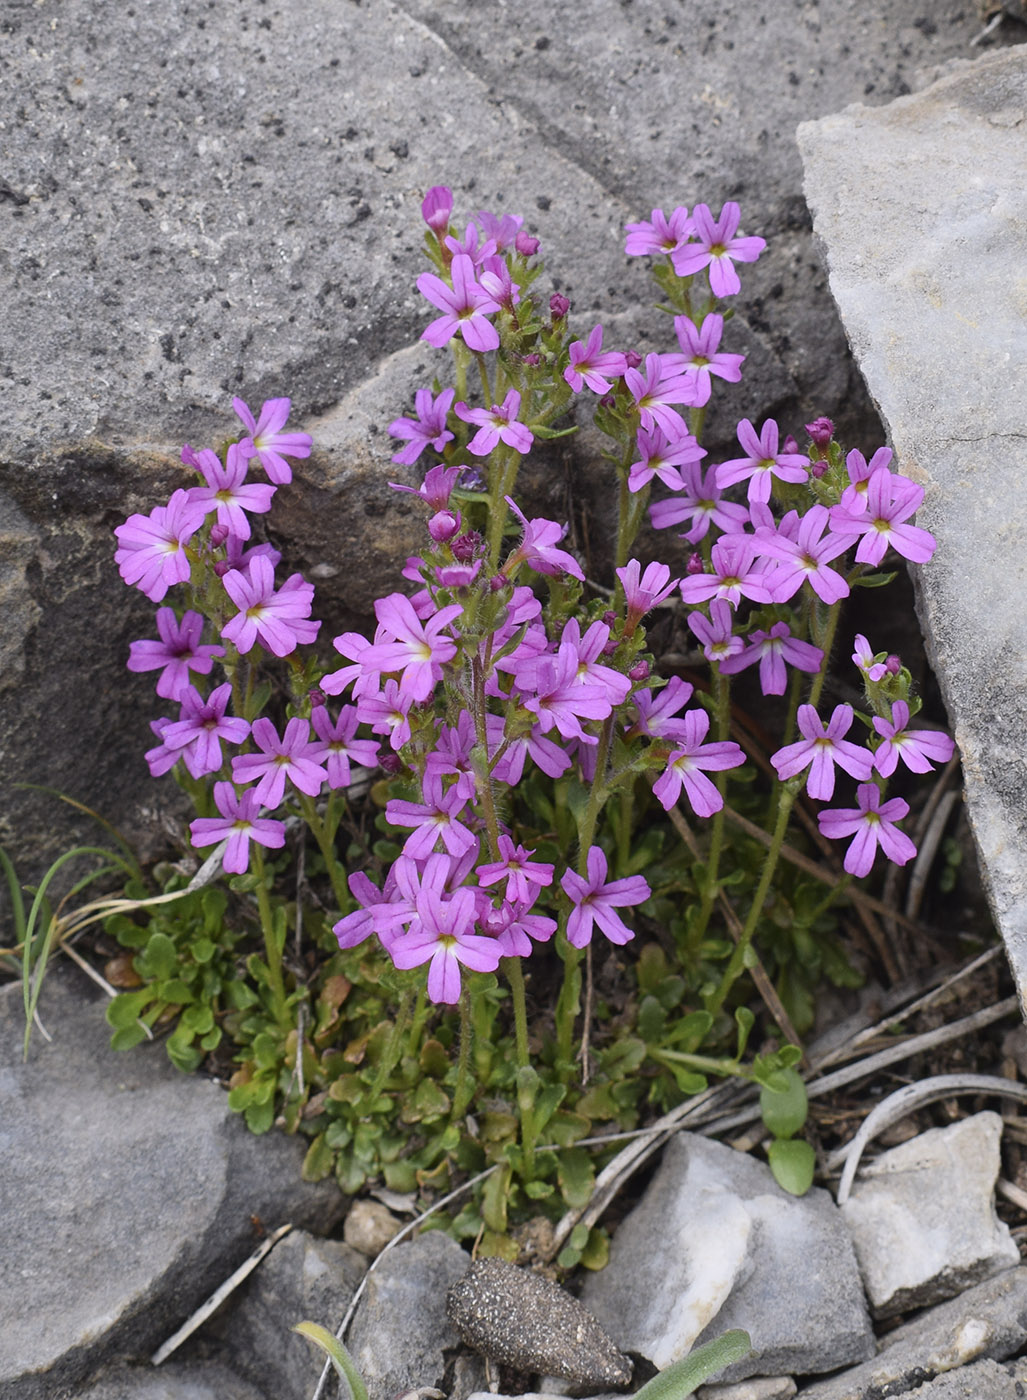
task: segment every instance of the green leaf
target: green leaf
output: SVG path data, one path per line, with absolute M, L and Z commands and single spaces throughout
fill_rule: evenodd
M 315 1182 L 323 1180 L 331 1174 L 334 1166 L 334 1154 L 326 1139 L 325 1134 L 319 1134 L 312 1142 L 306 1154 L 301 1169 L 301 1176 L 304 1181 Z
M 270 1130 L 274 1120 L 274 1106 L 273 1099 L 264 1104 L 257 1104 L 247 1108 L 244 1114 L 247 1125 L 251 1132 L 256 1135 L 260 1135 Z
M 796 1196 L 804 1195 L 812 1184 L 815 1167 L 815 1154 L 811 1145 L 802 1139 L 777 1139 L 770 1144 L 768 1151 L 769 1164 L 776 1181 L 783 1189 Z
M 741 1060 L 744 1054 L 749 1037 L 755 1021 L 755 1016 L 749 1008 L 740 1005 L 735 1012 L 735 1019 L 738 1033 L 735 1059 Z
M 179 960 L 177 948 L 173 940 L 165 934 L 157 932 L 150 937 L 143 952 L 139 957 L 138 963 L 141 974 L 148 979 L 170 979 L 177 973 Z
M 116 1030 L 111 1038 L 111 1048 L 118 1050 L 129 1050 L 146 1038 L 145 1028 L 137 1022 L 130 1025 Z
M 604 1269 L 609 1261 L 610 1240 L 605 1230 L 597 1227 L 591 1230 L 587 1244 L 581 1253 L 581 1265 L 589 1270 L 596 1271 Z
M 482 1192 L 481 1213 L 488 1228 L 498 1235 L 505 1235 L 507 1220 L 507 1209 L 511 1171 L 510 1163 L 505 1163 L 491 1174 L 486 1181 Z
M 739 1329 L 733 1329 L 720 1337 L 693 1350 L 689 1356 L 667 1368 L 649 1381 L 635 1395 L 632 1400 L 681 1400 L 692 1393 L 708 1378 L 749 1354 L 752 1348 L 749 1334 Z
M 898 574 L 894 572 L 863 575 L 851 580 L 852 586 L 871 588 L 883 587 L 891 583 Z
M 368 1400 L 367 1391 L 354 1362 L 350 1354 L 342 1343 L 323 1327 L 311 1321 L 303 1321 L 292 1329 L 311 1341 L 327 1354 L 341 1380 L 347 1388 L 352 1400 Z
M 585 1148 L 569 1148 L 559 1152 L 558 1182 L 565 1202 L 572 1208 L 582 1208 L 587 1204 L 591 1197 L 595 1181 L 595 1171 L 590 1155 Z
M 145 987 L 132 992 L 120 993 L 108 1003 L 105 1014 L 105 1018 L 110 1026 L 118 1031 L 132 1028 L 143 1011 L 155 998 L 155 988 Z
M 806 1087 L 801 1077 L 793 1067 L 779 1071 L 775 1076 L 773 1085 L 764 1083 L 760 1095 L 760 1108 L 763 1121 L 776 1138 L 791 1138 L 805 1123 L 808 1107 Z

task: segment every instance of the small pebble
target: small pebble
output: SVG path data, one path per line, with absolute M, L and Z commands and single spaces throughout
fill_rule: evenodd
M 345 1219 L 343 1235 L 345 1243 L 370 1258 L 376 1257 L 395 1236 L 402 1227 L 401 1223 L 383 1204 L 361 1198 L 353 1203 Z
M 496 1257 L 476 1260 L 463 1278 L 451 1287 L 447 1295 L 447 1314 L 467 1344 L 493 1361 L 526 1374 L 558 1376 L 574 1388 L 587 1392 L 629 1386 L 632 1374 L 631 1362 L 622 1355 L 586 1307 L 555 1283 Z

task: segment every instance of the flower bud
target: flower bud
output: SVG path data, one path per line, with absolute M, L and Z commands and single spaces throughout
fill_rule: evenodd
M 828 446 L 834 436 L 834 424 L 828 417 L 820 417 L 805 425 L 805 429 L 813 443 L 817 446 L 822 448 Z
M 210 538 L 210 544 L 212 548 L 219 548 L 224 545 L 230 533 L 229 527 L 221 523 L 216 523 L 211 527 Z
M 602 649 L 602 654 L 610 656 L 614 654 L 618 647 L 618 641 L 611 637 L 604 645 Z
M 522 357 L 522 363 L 528 366 L 535 367 L 541 363 L 541 354 L 534 352 Z
M 226 574 L 230 571 L 232 566 L 225 560 L 219 560 L 214 562 L 213 568 L 216 575 L 220 578 L 224 578 Z
M 459 488 L 466 491 L 485 491 L 487 483 L 480 468 L 473 464 L 463 466 L 458 479 Z
M 787 454 L 797 454 L 799 450 L 798 442 L 793 435 L 789 434 L 785 438 L 781 448 L 781 452 Z
M 453 194 L 446 186 L 433 186 L 427 192 L 421 207 L 422 216 L 430 229 L 440 238 L 444 235 L 448 227 L 453 205 Z
M 461 512 L 444 509 L 435 513 L 429 520 L 427 526 L 430 537 L 436 543 L 443 543 L 452 539 L 458 532 L 461 526 Z
M 597 406 L 607 409 L 612 409 L 616 402 L 615 395 L 611 394 L 602 395 Z
M 470 531 L 453 539 L 451 546 L 454 558 L 463 563 L 469 563 L 474 559 L 482 543 L 482 536 L 476 531 Z
M 397 753 L 385 752 L 379 755 L 379 765 L 385 773 L 391 776 L 397 775 L 403 771 L 405 765 Z
M 519 230 L 514 241 L 515 250 L 523 257 L 529 257 L 537 254 L 540 244 L 540 239 Z
M 500 573 L 491 577 L 489 581 L 489 587 L 491 592 L 495 593 L 500 591 L 509 584 L 505 576 Z
M 315 687 L 308 692 L 308 697 L 312 708 L 319 708 L 325 706 L 327 702 L 326 694 L 319 688 Z
M 602 621 L 609 627 L 613 627 L 618 618 L 618 614 L 612 609 L 607 609 L 602 616 Z
M 629 669 L 628 674 L 629 679 L 636 683 L 642 682 L 648 679 L 651 673 L 649 663 L 644 659 L 640 659 Z
M 820 459 L 811 463 L 811 473 L 814 478 L 819 479 L 825 475 L 828 469 L 828 464 L 826 460 Z
M 642 363 L 643 359 L 642 355 L 635 351 L 631 350 L 625 352 L 626 363 L 628 368 L 637 369 Z
M 901 669 L 901 660 L 897 655 L 891 654 L 886 659 L 885 663 L 886 672 L 891 675 L 898 675 Z
M 693 576 L 704 572 L 704 565 L 702 557 L 698 552 L 693 552 L 688 559 L 686 566 L 686 573 Z
M 554 321 L 563 319 L 568 313 L 570 306 L 570 302 L 566 297 L 559 293 L 555 293 L 550 297 L 549 307 L 551 315 Z

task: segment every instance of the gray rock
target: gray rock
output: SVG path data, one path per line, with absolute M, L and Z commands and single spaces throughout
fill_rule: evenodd
M 1003 1273 L 967 1291 L 959 1297 L 930 1309 L 886 1336 L 880 1355 L 839 1375 L 802 1389 L 801 1400 L 879 1400 L 883 1395 L 898 1396 L 911 1389 L 915 1394 L 926 1381 L 983 1359 L 1001 1361 L 1017 1353 L 1027 1342 L 1027 1268 L 1021 1267 Z
M 366 1259 L 344 1243 L 316 1238 L 303 1231 L 293 1231 L 278 1242 L 247 1281 L 198 1336 L 195 1350 L 199 1355 L 215 1358 L 277 1400 L 309 1400 L 323 1371 L 325 1353 L 291 1329 L 300 1322 L 309 1319 L 333 1332 L 342 1319 L 366 1270 Z
M 593 1394 L 600 1390 L 629 1385 L 633 1366 L 619 1351 L 587 1308 L 554 1282 L 499 1258 L 477 1259 L 461 1280 L 451 1287 L 447 1296 L 447 1311 L 465 1343 L 492 1360 L 526 1374 L 553 1376 L 580 1393 Z
M 939 542 L 930 565 L 915 571 L 920 616 L 962 756 L 968 808 L 992 904 L 1023 998 L 1027 997 L 1027 816 L 1023 736 L 1027 727 L 1027 614 L 1020 601 L 1027 591 L 1026 519 L 1022 486 L 1027 466 L 1022 404 L 1027 400 L 1027 329 L 1015 272 L 1027 258 L 1027 52 L 1021 47 L 958 70 L 917 96 L 903 98 L 884 109 L 854 108 L 799 129 L 807 192 L 830 271 L 831 286 L 861 370 L 887 425 L 900 470 L 924 484 L 927 496 L 917 519 Z
M 299 1179 L 304 1145 L 277 1133 L 256 1139 L 227 1107 L 227 1095 L 215 1083 L 175 1072 L 160 1044 L 139 1047 L 129 1055 L 110 1051 L 103 999 L 75 968 L 54 964 L 47 977 L 38 1010 L 52 1043 L 36 1030 L 26 1064 L 21 1057 L 23 1026 L 20 986 L 7 986 L 0 995 L 0 1140 L 5 1169 L 0 1174 L 0 1218 L 18 1225 L 0 1234 L 0 1389 L 6 1400 L 32 1399 L 73 1383 L 113 1355 L 146 1359 L 250 1253 L 257 1242 L 250 1216 L 259 1216 L 268 1231 L 286 1222 L 326 1232 L 340 1220 L 346 1201 L 333 1182 L 311 1187 Z
M 886 1317 L 949 1298 L 992 1275 L 1019 1263 L 1020 1255 L 1007 1226 L 994 1214 L 993 1193 L 1000 1166 L 1001 1117 L 986 1111 L 943 1129 L 930 1130 L 883 1154 L 864 1168 L 841 1212 L 851 1234 L 871 1309 L 877 1317 Z
M 784 1192 L 774 1181 L 768 1167 L 745 1154 L 694 1135 L 680 1134 L 668 1146 L 661 1166 L 639 1206 L 620 1224 L 612 1242 L 609 1266 L 586 1280 L 582 1297 L 622 1350 L 640 1352 L 661 1369 L 686 1356 L 694 1344 L 738 1326 L 750 1334 L 754 1354 L 726 1370 L 719 1379 L 730 1382 L 751 1376 L 822 1372 L 873 1354 L 873 1339 L 852 1246 L 840 1215 L 827 1192 L 816 1188 L 800 1200 Z M 718 1268 L 718 1236 L 734 1282 L 725 1290 Z
M 524 214 L 583 325 L 617 316 L 640 350 L 665 347 L 665 326 L 648 312 L 624 312 L 651 300 L 642 268 L 624 263 L 620 225 L 660 205 L 740 199 L 748 227 L 769 237 L 766 257 L 748 272 L 734 332 L 751 359 L 730 411 L 710 419 L 710 438 L 727 443 L 736 419 L 776 413 L 793 428 L 818 412 L 834 413 L 848 433 L 865 430 L 871 413 L 812 247 L 792 132 L 796 123 L 872 93 L 873 101 L 907 90 L 916 68 L 964 55 L 980 24 L 964 0 L 936 0 L 922 25 L 896 0 L 869 0 L 822 17 L 802 0 L 785 0 L 754 15 L 749 0 L 695 0 L 681 16 L 638 6 L 607 6 L 601 25 L 583 27 L 575 11 L 524 0 L 512 31 L 507 8 L 441 3 L 340 5 L 326 0 L 198 10 L 187 0 L 136 9 L 104 0 L 64 0 L 56 26 L 44 6 L 6 6 L 4 78 L 18 105 L 3 129 L 0 446 L 6 519 L 17 519 L 5 630 L 0 739 L 8 779 L 57 784 L 146 841 L 139 789 L 152 794 L 141 754 L 150 744 L 150 688 L 123 675 L 129 640 L 148 635 L 153 610 L 123 589 L 111 564 L 111 528 L 132 509 L 148 509 L 178 481 L 181 441 L 202 445 L 229 431 L 229 398 L 292 394 L 295 422 L 326 438 L 282 501 L 287 562 L 322 567 L 318 603 L 325 639 L 353 624 L 419 535 L 419 517 L 387 491 L 392 449 L 384 430 L 442 358 L 416 343 L 428 317 L 412 285 L 421 266 L 419 200 L 428 185 L 448 180 L 465 215 L 485 206 Z M 34 793 L 17 793 L 0 819 L 0 839 L 30 871 L 87 830 L 82 818 Z M 587 453 L 566 453 L 553 482 L 578 481 L 582 498 L 601 501 Z M 91 700 L 54 705 L 54 694 Z
M 1013 1367 L 1002 1366 L 993 1361 L 985 1359 L 949 1372 L 903 1393 L 897 1400 L 1021 1400 L 1025 1393 L 1024 1381 L 1027 1377 L 1027 1370 L 1022 1363 Z
M 732 1384 L 723 1385 L 719 1384 L 701 1387 L 696 1393 L 697 1400 L 791 1400 L 797 1393 L 796 1383 L 790 1376 L 756 1378 Z
M 392 1240 L 402 1227 L 402 1222 L 397 1219 L 387 1207 L 379 1202 L 367 1199 L 361 1199 L 354 1202 L 347 1214 L 344 1226 L 344 1239 L 347 1244 L 369 1258 L 374 1258 Z
M 86 1386 L 65 1394 L 68 1400 L 269 1400 L 269 1393 L 254 1388 L 228 1368 L 215 1362 L 193 1363 L 168 1363 L 158 1368 L 117 1367 Z M 54 1400 L 64 1400 L 64 1396 L 54 1396 Z M 43 1392 L 36 1392 L 41 1400 Z
M 400 1391 L 425 1387 L 442 1388 L 448 1353 L 459 1347 L 460 1338 L 445 1314 L 446 1289 L 464 1275 L 471 1259 L 453 1239 L 432 1231 L 392 1249 L 368 1278 L 367 1285 L 345 1339 L 348 1348 L 368 1388 L 370 1400 L 390 1400 Z

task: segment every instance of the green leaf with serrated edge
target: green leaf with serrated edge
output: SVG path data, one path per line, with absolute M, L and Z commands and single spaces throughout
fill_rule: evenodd
M 329 1357 L 335 1370 L 347 1388 L 352 1400 L 368 1400 L 367 1390 L 350 1354 L 342 1343 L 322 1326 L 310 1321 L 303 1321 L 295 1326 L 293 1330 L 313 1342 Z
M 801 1196 L 807 1192 L 812 1184 L 816 1164 L 814 1151 L 811 1145 L 802 1139 L 775 1139 L 768 1148 L 768 1161 L 775 1179 L 781 1187 L 792 1195 Z
M 260 1135 L 270 1130 L 274 1120 L 274 1106 L 272 1101 L 264 1104 L 256 1104 L 246 1109 L 244 1115 L 249 1130 L 256 1135 Z
M 777 1072 L 774 1087 L 764 1083 L 760 1093 L 760 1109 L 763 1120 L 770 1132 L 777 1138 L 788 1138 L 800 1130 L 805 1122 L 808 1108 L 808 1102 L 805 1084 L 796 1070 L 792 1068 Z
M 636 1392 L 632 1400 L 681 1400 L 691 1394 L 705 1381 L 729 1365 L 744 1358 L 752 1351 L 750 1335 L 740 1329 L 733 1329 L 714 1340 L 694 1349 L 689 1356 L 660 1372 Z

